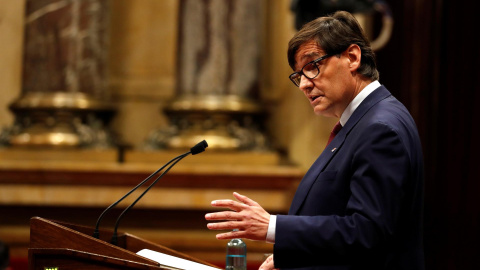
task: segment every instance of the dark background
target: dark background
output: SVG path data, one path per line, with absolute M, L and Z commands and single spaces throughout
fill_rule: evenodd
M 478 124 L 480 114 L 476 107 L 479 103 L 480 80 L 480 62 L 478 9 L 472 7 L 474 2 L 462 1 L 411 0 L 397 1 L 389 0 L 395 22 L 393 36 L 388 45 L 377 53 L 381 82 L 399 99 L 407 106 L 417 122 L 424 149 L 426 174 L 425 185 L 425 248 L 427 269 L 480 269 L 480 182 L 477 168 L 480 131 Z

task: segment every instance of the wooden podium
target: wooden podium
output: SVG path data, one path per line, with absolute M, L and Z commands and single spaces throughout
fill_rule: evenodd
M 38 217 L 33 217 L 30 221 L 30 227 L 29 266 L 29 270 L 44 270 L 91 269 L 177 269 L 168 266 L 164 266 L 156 262 L 135 254 L 142 249 L 148 249 L 160 252 L 180 258 L 215 267 L 214 265 L 168 248 L 139 238 L 133 235 L 126 233 L 120 233 L 118 237 L 118 247 L 109 243 L 111 237 L 113 232 L 105 230 L 100 230 L 100 240 L 92 237 L 94 229 L 90 227 L 83 226 L 45 219 Z

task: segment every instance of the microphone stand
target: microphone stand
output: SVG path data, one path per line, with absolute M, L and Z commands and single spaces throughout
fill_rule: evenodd
M 116 221 L 114 234 L 112 238 L 112 242 L 117 242 L 117 230 L 119 222 L 126 212 L 138 202 L 149 190 L 156 182 L 162 178 L 164 174 L 168 172 L 174 165 L 184 158 L 190 154 L 195 155 L 205 151 L 205 148 L 208 147 L 208 143 L 204 140 L 191 147 L 190 151 L 180 155 L 172 159 L 164 165 L 141 182 L 121 198 L 117 201 L 112 204 L 103 211 L 99 217 L 96 224 L 93 236 L 98 239 L 99 237 L 99 226 L 100 222 L 107 211 L 114 207 L 128 196 L 137 189 L 144 184 L 167 166 L 173 162 L 173 164 L 168 167 L 167 170 L 162 173 L 134 202 L 123 211 Z
M 189 155 L 192 152 L 188 152 L 175 158 L 176 159 L 174 163 L 169 166 L 161 175 L 156 178 L 140 196 L 119 215 L 115 224 L 114 230 L 111 241 L 112 244 L 117 245 L 118 243 L 118 236 L 117 232 L 119 224 L 121 220 L 128 211 L 150 190 L 167 172 L 177 163 L 185 157 Z
M 177 161 L 183 158 L 189 154 L 191 152 L 187 152 L 172 159 L 167 163 L 160 168 L 145 179 L 132 189 L 126 194 L 121 198 L 112 204 L 103 211 L 99 217 L 96 223 L 95 229 L 93 235 L 93 237 L 99 239 L 99 225 L 104 216 L 110 209 L 114 207 L 132 193 L 149 180 L 155 175 L 159 173 L 162 170 L 168 165 L 173 162 L 177 160 Z

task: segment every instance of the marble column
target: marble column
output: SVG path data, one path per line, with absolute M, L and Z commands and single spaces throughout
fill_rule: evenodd
M 114 105 L 110 102 L 106 84 L 106 60 L 107 60 L 109 12 L 108 0 L 26 0 L 22 91 L 20 97 L 9 106 L 16 116 L 15 123 L 10 132 L 9 145 L 18 146 L 100 147 L 107 148 L 113 146 L 113 139 L 107 129 L 108 123 L 114 112 Z
M 261 130 L 263 111 L 258 98 L 260 74 L 260 59 L 262 19 L 261 8 L 263 2 L 256 0 L 207 0 L 203 1 L 193 0 L 180 0 L 178 53 L 177 58 L 177 90 L 175 97 L 164 110 L 171 124 L 169 128 L 158 130 L 149 139 L 149 146 L 153 148 L 187 148 L 205 137 L 210 145 L 210 149 L 225 149 L 248 150 L 266 148 L 266 140 Z

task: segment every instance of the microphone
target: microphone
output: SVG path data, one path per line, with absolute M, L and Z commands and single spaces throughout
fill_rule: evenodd
M 206 150 L 204 149 L 208 147 L 208 146 L 207 142 L 204 140 L 195 145 L 195 146 L 190 149 L 190 153 L 191 151 L 192 155 L 194 155 L 198 154 L 204 151 Z
M 206 147 L 208 147 L 208 143 L 204 140 L 194 146 L 187 152 L 176 157 L 172 159 L 156 171 L 150 175 L 128 192 L 121 198 L 112 204 L 103 211 L 97 220 L 93 236 L 98 239 L 99 237 L 99 225 L 104 215 L 112 208 L 122 201 L 141 186 L 143 185 L 154 176 L 164 169 L 167 166 L 173 162 L 173 164 L 168 167 L 146 190 L 129 206 L 121 213 L 116 222 L 115 227 L 114 234 L 112 238 L 112 242 L 117 242 L 117 230 L 119 223 L 121 219 L 129 209 L 133 207 L 149 190 L 154 185 L 164 176 L 172 167 L 182 159 L 190 154 L 195 155 L 204 152 Z

